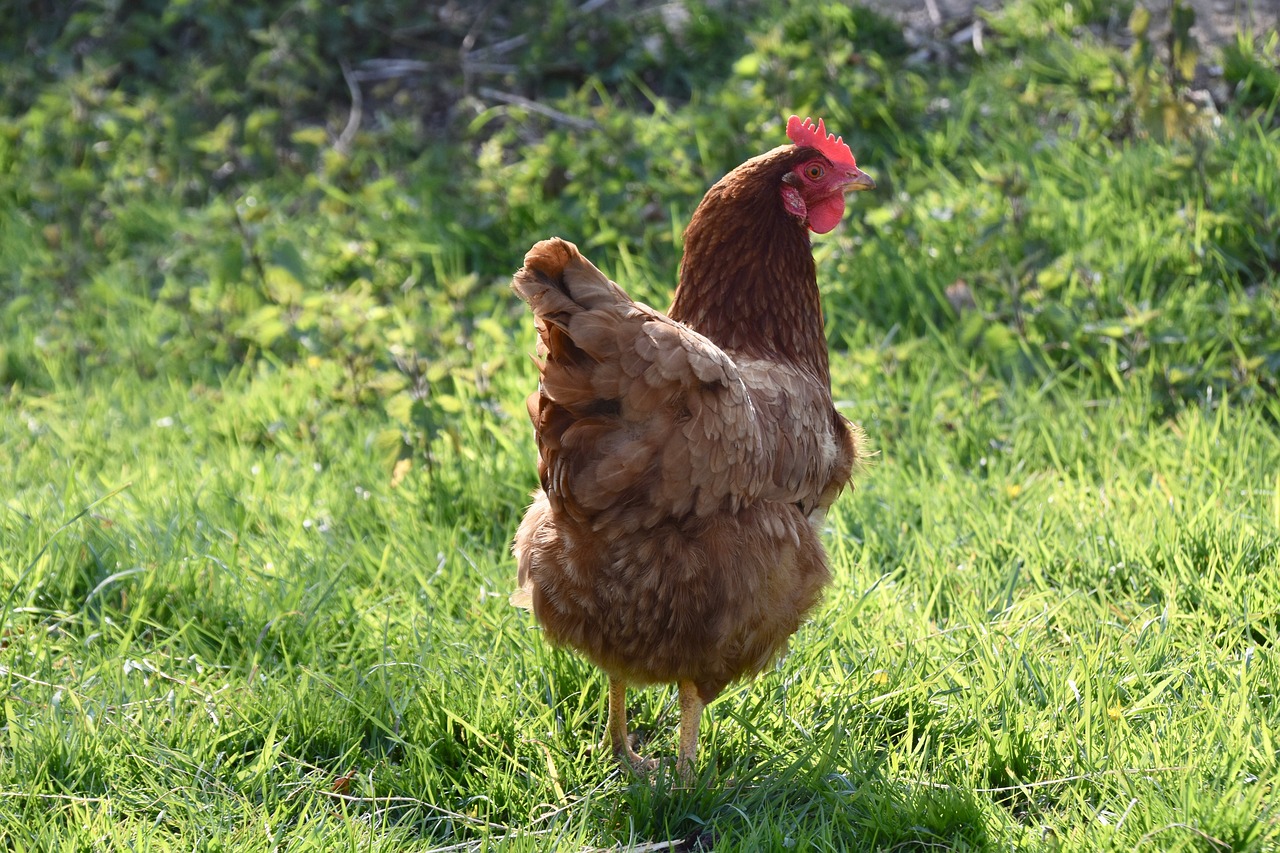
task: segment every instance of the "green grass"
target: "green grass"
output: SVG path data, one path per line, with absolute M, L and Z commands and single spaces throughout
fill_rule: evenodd
M 678 843 L 669 849 L 1267 850 L 1279 848 L 1280 521 L 1279 136 L 1275 121 L 1274 44 L 1233 43 L 1243 96 L 1214 123 L 1190 111 L 1156 69 L 1090 35 L 1094 6 L 1016 2 L 989 22 L 988 53 L 933 70 L 913 65 L 884 21 L 837 7 L 787 10 L 763 1 L 741 19 L 707 8 L 684 38 L 718 57 L 705 68 L 652 69 L 643 55 L 600 53 L 616 74 L 593 69 L 591 32 L 574 43 L 583 81 L 521 77 L 555 108 L 596 122 L 591 132 L 549 125 L 514 108 L 490 108 L 444 143 L 387 105 L 345 159 L 325 149 L 347 114 L 266 116 L 272 92 L 257 90 L 220 139 L 221 90 L 104 80 L 91 66 L 9 99 L 0 134 L 0 835 L 15 849 L 576 850 Z M 523 398 L 535 385 L 532 323 L 504 283 L 530 241 L 555 232 L 574 240 L 636 295 L 663 305 L 675 276 L 681 227 L 702 191 L 727 167 L 776 143 L 788 109 L 823 113 L 882 186 L 855 199 L 845 227 L 816 241 L 838 406 L 865 428 L 878 456 L 827 519 L 834 584 L 784 661 L 752 683 L 730 687 L 705 716 L 697 785 L 635 780 L 589 748 L 604 732 L 604 678 L 587 663 L 546 646 L 530 616 L 506 603 L 515 572 L 508 545 L 537 477 Z M 672 689 L 631 692 L 631 719 L 648 754 L 673 755 L 677 709 Z M 209 175 L 229 157 L 240 169 L 221 186 Z M 41 80 L 39 65 L 22 65 L 12 80 Z M 245 130 L 269 123 L 277 149 Z

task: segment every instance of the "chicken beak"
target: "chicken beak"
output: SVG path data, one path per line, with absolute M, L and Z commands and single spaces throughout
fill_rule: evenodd
M 867 174 L 854 166 L 849 173 L 844 184 L 845 191 L 862 191 L 875 189 L 876 185 L 873 179 Z

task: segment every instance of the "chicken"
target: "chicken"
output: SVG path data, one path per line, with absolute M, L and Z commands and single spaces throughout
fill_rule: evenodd
M 512 603 L 531 608 L 551 644 L 576 649 L 609 677 L 608 723 L 602 747 L 639 771 L 657 766 L 635 754 L 626 734 L 626 686 L 678 683 L 680 712 L 677 770 L 686 780 L 692 775 L 702 711 L 732 680 L 757 673 L 781 653 L 831 576 L 818 534 L 825 514 L 861 458 L 861 432 L 833 408 L 822 314 L 808 232 L 833 230 L 843 214 L 845 192 L 875 187 L 841 139 L 793 115 L 786 128 L 791 141 L 734 169 L 707 193 L 689 223 L 675 300 L 667 315 L 632 300 L 564 239 L 544 240 L 529 251 L 511 286 L 532 308 L 539 337 L 540 384 L 526 402 L 536 435 L 540 485 L 514 539 L 519 581 Z

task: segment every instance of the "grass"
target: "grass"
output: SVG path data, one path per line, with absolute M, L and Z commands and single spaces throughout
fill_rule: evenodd
M 834 6 L 724 21 L 710 6 L 691 39 L 723 54 L 709 71 L 668 69 L 672 96 L 642 63 L 544 98 L 597 126 L 590 133 L 544 125 L 514 109 L 492 108 L 447 144 L 414 136 L 390 106 L 345 160 L 324 151 L 325 130 L 278 117 L 281 162 L 243 129 L 271 118 L 237 114 L 227 142 L 209 138 L 221 111 L 185 136 L 161 120 L 174 106 L 163 88 L 131 93 L 91 77 L 61 76 L 0 127 L 0 483 L 0 833 L 14 849 L 648 849 L 1267 850 L 1280 848 L 1276 730 L 1280 732 L 1280 437 L 1275 98 L 1260 70 L 1210 128 L 1149 68 L 1091 35 L 1089 15 L 1022 1 L 989 21 L 988 53 L 932 73 L 910 64 L 885 22 Z M 549 649 L 528 615 L 509 606 L 511 537 L 536 478 L 523 398 L 534 385 L 532 324 L 503 281 L 534 237 L 571 236 L 633 293 L 662 305 L 674 280 L 681 224 L 716 173 L 773 144 L 780 111 L 809 105 L 844 132 L 883 191 L 858 196 L 844 228 L 817 241 L 838 405 L 866 428 L 878 457 L 827 519 L 835 583 L 783 662 L 754 682 L 730 688 L 708 711 L 696 786 L 631 779 L 590 749 L 604 730 L 604 678 L 574 655 Z M 676 708 L 671 689 L 632 692 L 630 714 L 649 754 L 674 753 Z M 1275 47 L 1239 41 L 1234 65 L 1266 71 Z M 205 156 L 242 170 L 223 187 L 201 176 Z
M 927 352 L 896 369 L 855 407 L 882 442 L 878 464 L 833 513 L 828 541 L 838 579 L 780 667 L 717 701 L 706 724 L 701 784 L 690 792 L 633 781 L 587 750 L 603 726 L 601 677 L 574 657 L 547 649 L 525 615 L 506 604 L 511 568 L 505 547 L 531 479 L 515 412 L 490 416 L 511 426 L 498 437 L 474 414 L 455 449 L 442 449 L 433 476 L 409 474 L 396 487 L 368 443 L 378 424 L 350 406 L 318 405 L 340 380 L 338 371 L 246 370 L 200 392 L 158 379 L 50 394 L 5 416 L 15 492 L 3 528 L 9 572 L 5 661 L 7 739 L 3 801 L 8 831 L 38 847 L 79 842 L 244 846 L 441 846 L 486 840 L 543 849 L 707 836 L 721 849 L 845 845 L 1040 846 L 1054 837 L 1069 849 L 1190 847 L 1264 849 L 1277 838 L 1269 788 L 1275 782 L 1276 664 L 1280 440 L 1264 415 L 1226 403 L 1153 424 L 1141 394 L 1088 401 L 1051 386 L 1011 388 L 991 379 L 941 384 Z M 671 752 L 675 711 L 670 690 L 634 694 L 633 714 L 652 752 Z M 499 392 L 513 410 L 531 374 L 513 367 Z

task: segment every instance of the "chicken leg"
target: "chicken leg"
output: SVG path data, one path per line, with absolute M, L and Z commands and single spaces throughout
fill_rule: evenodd
M 657 760 L 643 758 L 633 750 L 627 731 L 625 694 L 626 683 L 610 676 L 609 689 L 607 732 L 600 746 L 601 750 L 611 752 L 618 760 L 638 773 L 650 773 L 658 768 Z M 676 770 L 682 781 L 687 784 L 693 781 L 701 715 L 706 707 L 693 682 L 679 682 L 680 722 L 679 744 Z
M 677 773 L 686 785 L 693 782 L 700 722 L 705 706 L 693 682 L 681 681 L 679 685 L 680 717 L 680 731 L 677 764 Z
M 609 682 L 608 717 L 606 734 L 600 748 L 610 752 L 621 762 L 640 773 L 650 772 L 658 767 L 656 761 L 639 756 L 631 746 L 627 731 L 625 694 L 626 690 L 626 683 L 610 675 Z

